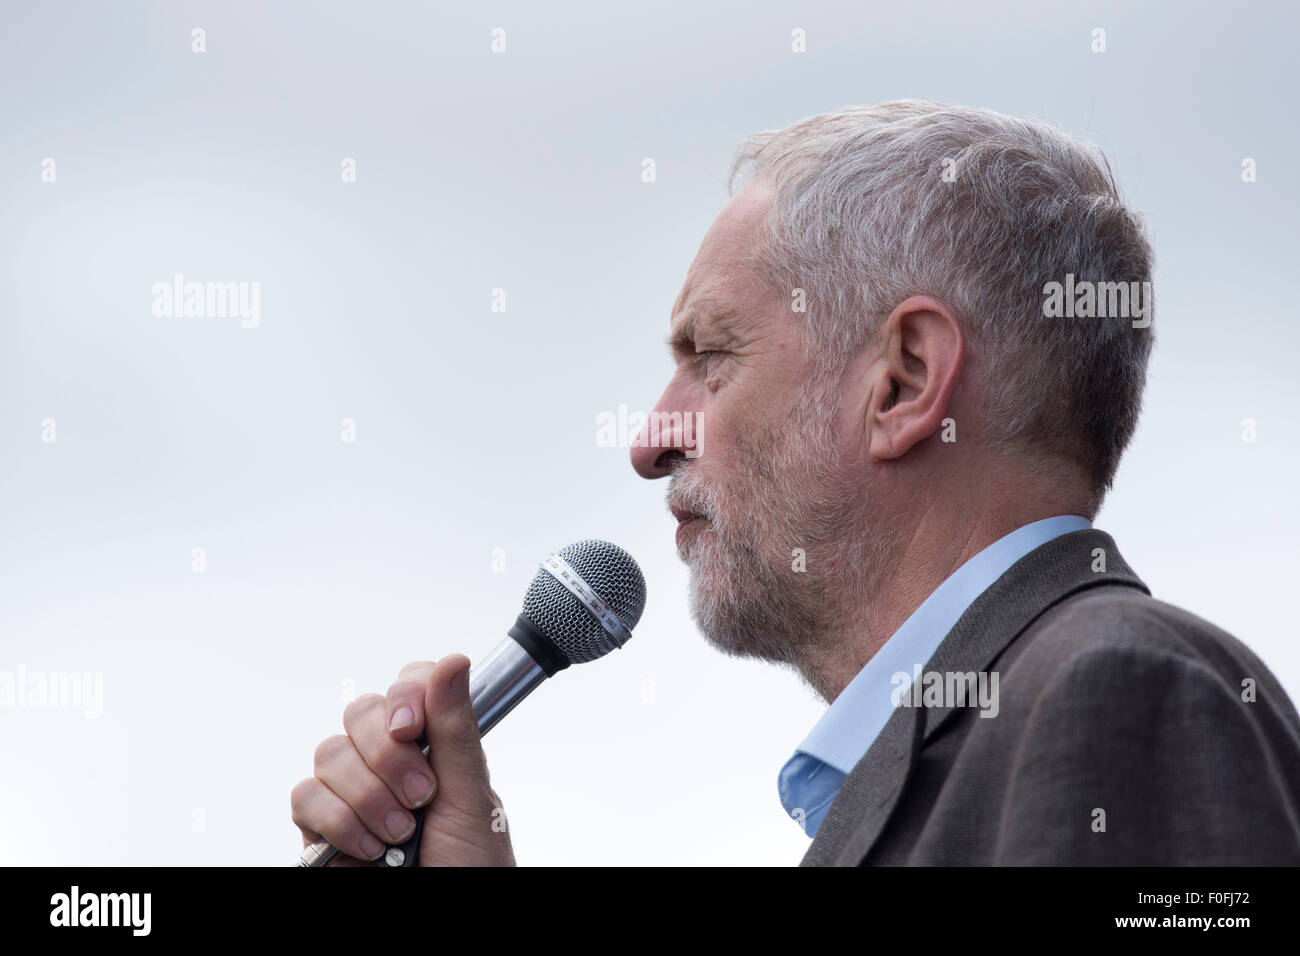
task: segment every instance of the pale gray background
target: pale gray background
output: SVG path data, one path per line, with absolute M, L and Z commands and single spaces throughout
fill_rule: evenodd
M 1237 633 L 1300 696 L 1293 604 L 1297 584 L 1296 173 L 1296 15 L 1281 4 L 1086 4 L 640 3 L 623 13 L 606 4 L 6 3 L 0 48 L 0 669 L 103 671 L 106 713 L 97 721 L 68 710 L 0 710 L 0 860 L 11 864 L 290 864 L 300 846 L 287 801 L 320 739 L 341 729 L 343 681 L 382 692 L 405 661 L 462 651 L 477 659 L 500 640 L 540 557 L 577 537 L 608 536 L 639 558 L 650 584 L 649 606 L 629 648 L 547 685 L 486 742 L 521 864 L 795 864 L 808 842 L 776 800 L 776 772 L 823 710 L 792 676 L 711 652 L 690 624 L 663 486 L 636 479 L 622 450 L 595 446 L 597 413 L 653 405 L 671 369 L 662 345 L 670 306 L 702 236 L 723 202 L 731 152 L 746 133 L 847 105 L 916 95 L 1047 119 L 1104 147 L 1157 244 L 1157 345 L 1142 425 L 1100 521 L 1157 594 Z M 260 281 L 263 321 L 154 318 L 150 286 L 178 271 L 193 279 Z M 1241 158 L 1257 159 L 1259 182 L 1240 182 Z M 340 182 L 342 158 L 357 158 L 359 182 Z M 192 27 L 207 29 L 208 53 L 190 52 Z M 1090 53 L 1092 28 L 1106 28 L 1109 52 Z M 507 29 L 507 54 L 488 52 L 495 26 Z M 507 313 L 489 311 L 492 288 L 507 288 Z M 790 52 L 792 28 L 807 29 L 808 53 Z M 191 573 L 191 549 L 206 548 L 208 572 Z M 43 158 L 57 160 L 57 184 L 39 181 Z M 658 182 L 640 182 L 642 158 L 657 160 Z M 57 420 L 57 444 L 40 442 L 43 418 Z M 342 418 L 357 420 L 357 443 L 340 441 Z M 506 550 L 507 572 L 491 573 L 491 550 Z M 1258 441 L 1241 441 L 1246 417 L 1257 420 Z

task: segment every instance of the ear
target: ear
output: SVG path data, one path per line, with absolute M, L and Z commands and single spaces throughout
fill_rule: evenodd
M 934 298 L 919 295 L 910 297 L 897 306 L 882 326 L 878 340 L 880 352 L 870 371 L 868 419 L 870 456 L 879 460 L 898 459 L 939 429 L 950 408 L 951 397 L 962 368 L 965 352 L 965 336 L 951 309 Z

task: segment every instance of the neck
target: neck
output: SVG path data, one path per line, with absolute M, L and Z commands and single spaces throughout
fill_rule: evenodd
M 981 503 L 979 507 L 952 507 L 938 502 L 962 501 L 955 495 L 930 496 L 930 505 L 920 512 L 908 512 L 908 526 L 872 536 L 882 543 L 869 560 L 845 563 L 858 572 L 852 580 L 841 580 L 827 586 L 826 593 L 846 596 L 834 604 L 826 629 L 820 633 L 816 644 L 806 649 L 797 668 L 814 691 L 830 703 L 934 590 L 966 561 L 1002 537 L 1031 522 L 1058 515 L 1085 513 L 1080 504 L 1058 495 L 1017 499 L 1016 495 Z

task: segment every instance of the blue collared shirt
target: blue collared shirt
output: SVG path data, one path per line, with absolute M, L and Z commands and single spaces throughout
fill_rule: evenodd
M 969 559 L 934 590 L 848 684 L 779 772 L 778 789 L 782 804 L 810 837 L 814 836 L 848 774 L 869 749 L 892 714 L 899 695 L 899 675 L 907 675 L 901 689 L 910 686 L 914 671 L 924 665 L 975 599 L 1029 552 L 1060 535 L 1092 527 L 1088 519 L 1078 516 L 1059 516 L 1032 522 L 1004 536 Z

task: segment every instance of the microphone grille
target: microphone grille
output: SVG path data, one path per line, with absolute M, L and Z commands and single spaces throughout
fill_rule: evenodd
M 524 600 L 523 614 L 547 637 L 552 641 L 571 664 L 585 663 L 601 657 L 619 646 L 605 629 L 574 595 L 542 567 L 534 577 Z M 634 559 L 620 547 L 604 540 L 588 539 L 570 545 L 556 552 L 614 612 L 630 633 L 643 613 L 646 597 L 646 588 L 643 574 Z

